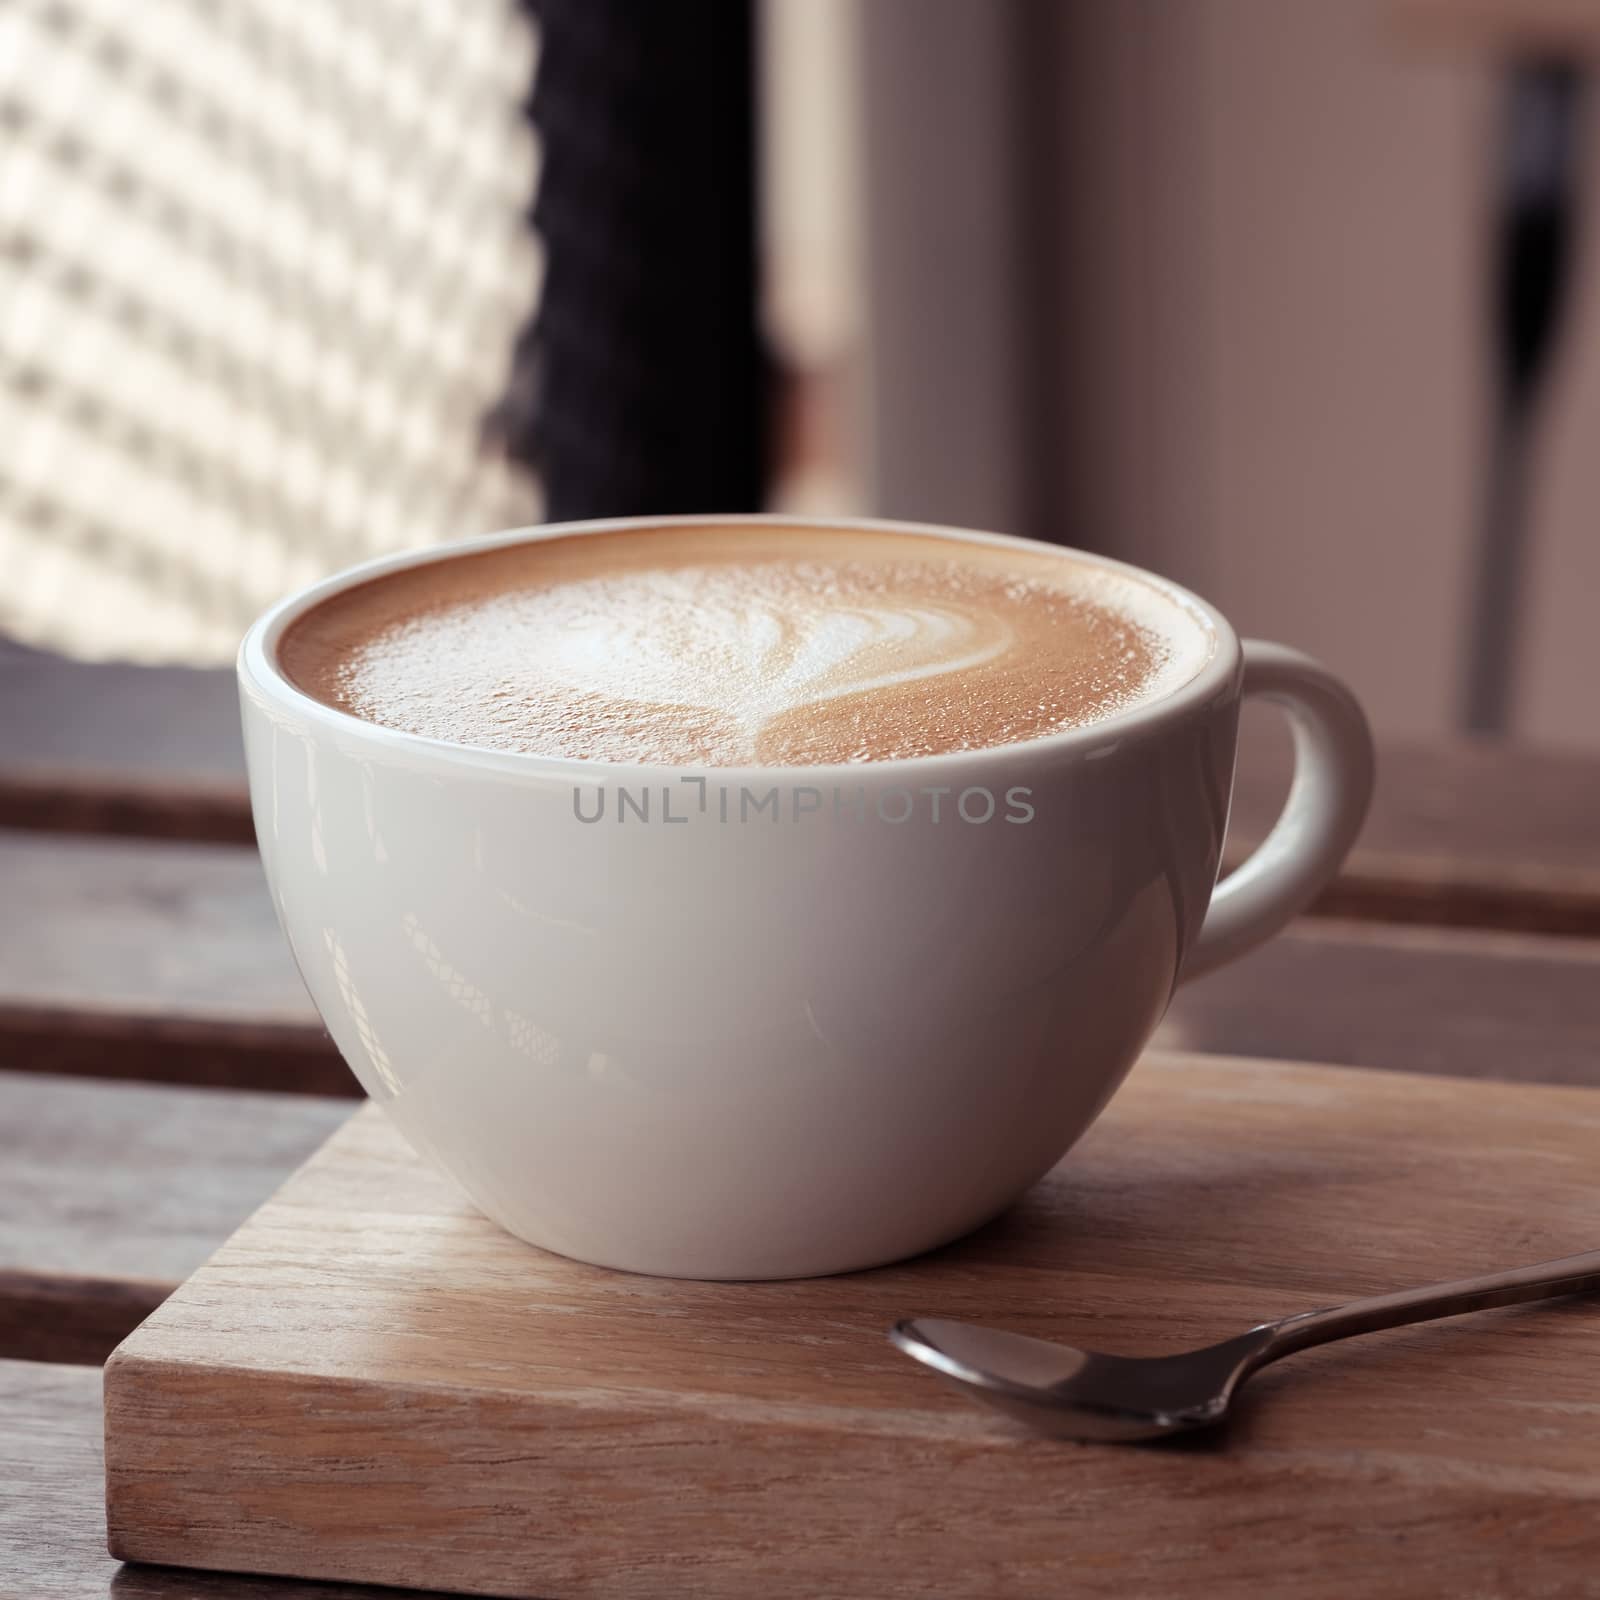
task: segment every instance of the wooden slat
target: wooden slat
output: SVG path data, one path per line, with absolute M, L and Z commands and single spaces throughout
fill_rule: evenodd
M 1380 920 L 1484 926 L 1579 935 L 1600 935 L 1600 756 L 1460 740 L 1428 744 L 1385 743 L 1379 750 L 1376 789 L 1369 819 L 1342 874 L 1316 906 L 1318 913 Z M 1269 708 L 1250 705 L 1243 720 L 1228 851 L 1230 862 L 1261 837 L 1281 807 L 1291 771 L 1290 745 L 1284 725 Z
M 1239 961 L 1179 990 L 1155 1041 L 1158 1046 L 1225 1054 L 1294 1059 L 1464 1077 L 1600 1085 L 1600 942 L 1470 929 L 1386 926 L 1328 918 L 1303 919 Z
M 345 1584 L 330 1585 L 121 1565 L 107 1552 L 104 1509 L 101 1377 L 99 1370 L 0 1360 L 0 1594 L 15 1600 L 379 1600 L 386 1591 Z
M 10 904 L 28 907 L 28 915 L 0 918 L 0 1066 L 111 1077 L 347 1095 L 359 1092 L 317 1019 L 278 927 L 255 851 L 245 847 L 57 837 L 0 831 L 0 878 Z
M 0 1071 L 0 1357 L 97 1363 L 164 1298 L 350 1113 L 348 1105 L 323 1098 L 200 1091 L 75 1081 Z
M 214 1094 L 6 1073 L 0 1079 L 0 1353 L 95 1361 L 150 1310 L 343 1114 L 341 1104 L 290 1096 Z M 1271 1057 L 1296 1053 L 1328 1062 L 1543 1082 L 1600 1084 L 1600 945 L 1453 930 L 1371 928 L 1329 920 L 1303 923 L 1236 966 L 1180 991 L 1156 1041 L 1160 1046 Z
M 101 1007 L 91 1000 L 47 1006 L 0 1001 L 0 1065 L 58 1074 L 210 1087 L 272 1090 L 349 1099 L 361 1090 L 313 1015 L 302 1024 L 260 1024 L 232 1019 L 165 1017 L 142 1008 Z
M 0 927 L 0 982 L 8 999 L 81 1001 L 85 974 L 96 973 L 100 999 L 133 1008 L 146 1004 L 153 1014 L 264 1022 L 300 1023 L 307 1015 L 306 996 L 282 938 L 255 852 L 237 847 L 52 838 L 0 832 L 0 875 L 10 905 L 27 908 L 29 915 L 8 917 Z
M 53 838 L 0 832 L 0 876 L 30 915 L 0 919 L 0 1066 L 224 1086 L 354 1094 L 356 1085 L 324 1034 L 288 954 L 253 853 L 239 848 Z M 1600 1082 L 1600 942 L 1470 930 L 1358 924 L 1309 918 L 1229 968 L 1179 991 L 1163 1039 L 1216 1053 L 1280 1056 L 1331 1063 L 1555 1082 Z
M 234 678 L 231 668 L 198 669 L 78 662 L 0 639 L 0 826 L 240 842 L 252 840 Z
M 75 1081 L 13 1073 L 0 1080 L 0 1352 L 97 1360 L 166 1293 L 345 1111 L 338 1102 L 249 1094 L 229 1095 Z M 1156 1041 L 1162 1046 L 1533 1082 L 1600 1084 L 1600 944 L 1463 930 L 1387 928 L 1320 920 L 1301 923 L 1242 962 L 1180 991 Z M 215 1076 L 231 1075 L 224 1059 Z
M 0 765 L 0 826 L 48 832 L 177 839 L 202 842 L 253 843 L 254 835 L 246 794 L 238 784 L 215 784 L 180 774 L 164 779 L 141 779 L 122 773 L 86 772 L 79 767 L 21 767 L 8 762 Z
M 1374 810 L 1344 875 L 1317 908 L 1325 914 L 1600 935 L 1600 847 L 1592 820 L 1600 815 L 1600 755 L 1454 741 L 1421 743 L 1387 741 L 1380 747 Z M 0 826 L 240 842 L 252 839 L 231 669 L 144 668 L 71 662 L 0 641 Z M 1268 707 L 1245 708 L 1230 853 L 1234 858 L 1271 823 L 1287 785 L 1290 747 L 1280 719 Z

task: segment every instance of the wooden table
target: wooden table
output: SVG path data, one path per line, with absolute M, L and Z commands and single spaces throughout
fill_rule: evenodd
M 329 1597 L 375 1591 L 120 1567 L 104 1553 L 98 1365 L 106 1354 L 350 1113 L 357 1090 L 321 1031 L 276 928 L 251 846 L 227 676 L 78 668 L 0 647 L 0 986 L 0 1596 Z M 1545 752 L 1416 744 L 1384 750 L 1376 810 L 1346 873 L 1317 910 L 1267 947 L 1179 995 L 1159 1037 L 1167 1047 L 1456 1075 L 1600 1086 L 1600 758 Z M 1234 820 L 1242 838 L 1259 833 L 1275 804 L 1286 766 L 1274 731 L 1249 727 Z

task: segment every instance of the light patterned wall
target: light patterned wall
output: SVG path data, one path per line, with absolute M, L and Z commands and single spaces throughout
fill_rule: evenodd
M 540 262 L 525 216 L 536 184 L 537 148 L 518 107 L 532 78 L 534 38 L 508 0 L 138 0 L 8 0 L 0 9 L 0 631 L 92 656 L 226 661 L 251 617 L 286 590 L 369 555 L 537 518 L 537 486 L 479 446 L 479 423 L 502 391 L 516 334 L 536 303 Z

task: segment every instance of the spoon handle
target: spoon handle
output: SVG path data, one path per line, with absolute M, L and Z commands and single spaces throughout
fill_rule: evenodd
M 1395 1292 L 1291 1316 L 1271 1325 L 1271 1334 L 1255 1366 L 1304 1349 L 1342 1338 L 1473 1311 L 1562 1295 L 1600 1289 L 1600 1254 L 1599 1250 L 1472 1278 Z

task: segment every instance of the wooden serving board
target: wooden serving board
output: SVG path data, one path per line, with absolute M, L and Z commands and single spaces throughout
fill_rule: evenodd
M 889 1323 L 914 1312 L 983 1319 L 1113 1352 L 1160 1353 L 1217 1338 L 1263 1318 L 1383 1289 L 1570 1253 L 1600 1244 L 1600 1090 L 1501 1085 L 1251 1061 L 1151 1055 L 1083 1144 L 1009 1216 L 957 1245 L 901 1267 L 802 1283 L 716 1285 L 625 1276 L 542 1253 L 499 1231 L 411 1154 L 374 1107 L 359 1114 L 116 1352 L 105 1372 L 110 1549 L 131 1560 L 520 1596 L 980 1596 L 1600 1594 L 1600 1301 L 1556 1301 L 1380 1335 L 1296 1356 L 1253 1382 L 1227 1432 L 1149 1447 L 1081 1446 L 1037 1439 L 950 1391 L 885 1343 Z

